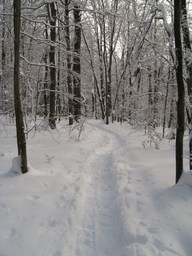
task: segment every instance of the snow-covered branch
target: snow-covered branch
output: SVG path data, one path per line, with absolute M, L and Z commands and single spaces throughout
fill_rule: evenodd
M 162 4 L 157 5 L 156 10 L 160 12 L 161 12 L 162 16 L 156 17 L 158 19 L 163 19 L 164 25 L 164 26 L 169 37 L 171 37 L 171 36 L 173 32 L 173 28 L 172 24 L 169 24 L 167 18 L 167 13 L 165 5 L 161 3 Z

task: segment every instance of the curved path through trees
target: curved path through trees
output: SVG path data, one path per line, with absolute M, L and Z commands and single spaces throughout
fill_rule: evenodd
M 118 205 L 116 176 L 115 176 L 113 164 L 113 150 L 122 146 L 123 142 L 118 135 L 109 131 L 109 129 L 106 133 L 105 128 L 100 127 L 100 141 L 102 141 L 95 151 L 87 160 L 85 167 L 90 175 L 83 196 L 83 210 L 81 213 L 80 223 L 76 237 L 75 256 L 115 256 L 119 256 L 124 244 L 123 231 L 123 226 L 121 222 L 120 209 Z

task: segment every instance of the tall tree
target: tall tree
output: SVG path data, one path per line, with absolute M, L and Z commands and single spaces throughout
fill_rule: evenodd
M 73 90 L 72 85 L 71 68 L 72 67 L 71 60 L 71 44 L 70 35 L 69 18 L 69 8 L 70 0 L 65 0 L 65 14 L 64 18 L 65 24 L 65 36 L 67 55 L 67 78 L 68 96 L 68 107 L 69 121 L 69 125 L 72 125 L 73 123 L 73 116 L 72 118 L 73 112 L 73 102 L 72 98 Z
M 80 119 L 81 113 L 81 77 L 80 79 L 81 71 L 80 55 L 81 47 L 81 10 L 79 5 L 75 4 L 74 7 L 74 11 L 73 9 L 75 27 L 74 34 L 74 48 L 73 67 L 73 77 L 74 97 L 74 103 L 73 101 L 74 109 L 74 117 L 75 121 L 78 121 Z
M 2 101 L 1 105 L 3 110 L 6 110 L 4 104 L 5 106 L 6 99 L 5 88 L 6 90 L 4 83 L 4 74 L 6 57 L 5 40 L 5 31 L 6 33 L 5 26 L 5 0 L 2 0 L 2 12 L 3 10 L 2 19 L 2 28 L 1 49 L 1 67 L 2 71 L 0 75 L 0 81 L 2 93 L 1 100 Z
M 55 53 L 56 33 L 56 7 L 55 2 L 51 2 L 51 3 L 47 5 L 48 9 L 49 20 L 50 26 L 50 36 L 51 42 L 49 55 L 50 65 L 50 97 L 49 116 L 49 124 L 52 130 L 56 128 L 56 108 L 55 103 L 56 99 L 55 95 L 56 95 L 55 89 L 56 91 L 56 76 L 55 57 Z
M 44 78 L 44 87 L 43 85 L 44 89 L 43 97 L 44 105 L 44 117 L 45 119 L 48 115 L 48 99 L 47 95 L 48 83 L 48 51 L 49 50 L 45 49 L 44 60 L 45 65 Z M 48 39 L 48 28 L 46 24 L 45 29 L 45 37 L 47 41 Z
M 176 143 L 176 183 L 178 182 L 182 174 L 183 170 L 183 145 L 184 127 L 185 117 L 184 113 L 185 97 L 184 83 L 183 76 L 183 57 L 182 48 L 181 27 L 181 6 L 182 0 L 174 0 L 174 26 L 175 46 L 176 56 L 175 63 L 176 75 L 178 92 L 177 109 L 177 122 Z
M 109 117 L 111 116 L 112 106 L 112 94 L 111 96 L 112 90 L 112 70 L 113 60 L 113 56 L 116 46 L 118 36 L 116 35 L 117 38 L 115 38 L 115 33 L 119 34 L 119 32 L 116 25 L 117 21 L 116 19 L 118 9 L 119 1 L 120 0 L 113 0 L 111 4 L 111 12 L 114 14 L 109 17 L 109 24 L 108 26 L 110 27 L 109 44 L 109 48 L 108 59 L 107 68 L 106 85 L 106 124 L 109 124 Z M 118 26 L 121 27 L 121 25 Z
M 182 23 L 183 40 L 185 53 L 185 60 L 186 72 L 187 72 L 186 76 L 187 92 L 188 92 L 189 106 L 187 109 L 187 114 L 189 126 L 189 152 L 190 157 L 189 166 L 191 171 L 192 169 L 192 61 L 191 63 L 192 51 L 191 44 L 190 33 L 188 24 L 186 0 L 182 0 L 181 9 L 182 16 L 182 20 L 181 25 Z
M 13 4 L 14 12 L 14 99 L 15 107 L 16 125 L 17 139 L 18 155 L 20 156 L 21 160 L 21 169 L 22 173 L 28 173 L 27 158 L 26 141 L 25 137 L 24 126 L 23 115 L 21 103 L 20 90 L 20 38 L 21 18 L 21 1 L 19 0 L 14 0 Z

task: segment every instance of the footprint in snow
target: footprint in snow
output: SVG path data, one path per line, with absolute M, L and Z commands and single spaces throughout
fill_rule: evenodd
M 54 159 L 56 157 L 54 156 L 45 155 L 46 158 L 48 163 L 51 163 L 52 159 Z

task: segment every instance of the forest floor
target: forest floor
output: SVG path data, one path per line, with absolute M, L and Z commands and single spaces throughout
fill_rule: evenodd
M 0 123 L 0 217 L 0 256 L 192 256 L 192 175 L 187 169 L 187 159 L 186 163 L 186 170 L 179 183 L 175 185 L 174 141 L 163 140 L 155 133 L 149 138 L 143 131 L 134 129 L 127 124 L 111 124 L 107 126 L 100 121 L 88 120 L 84 123 L 82 131 L 80 126 L 70 130 L 66 123 L 59 123 L 55 131 L 48 130 L 43 123 L 29 133 L 27 142 L 30 167 L 30 172 L 22 176 L 17 167 L 15 128 L 10 122 L 3 119 Z

